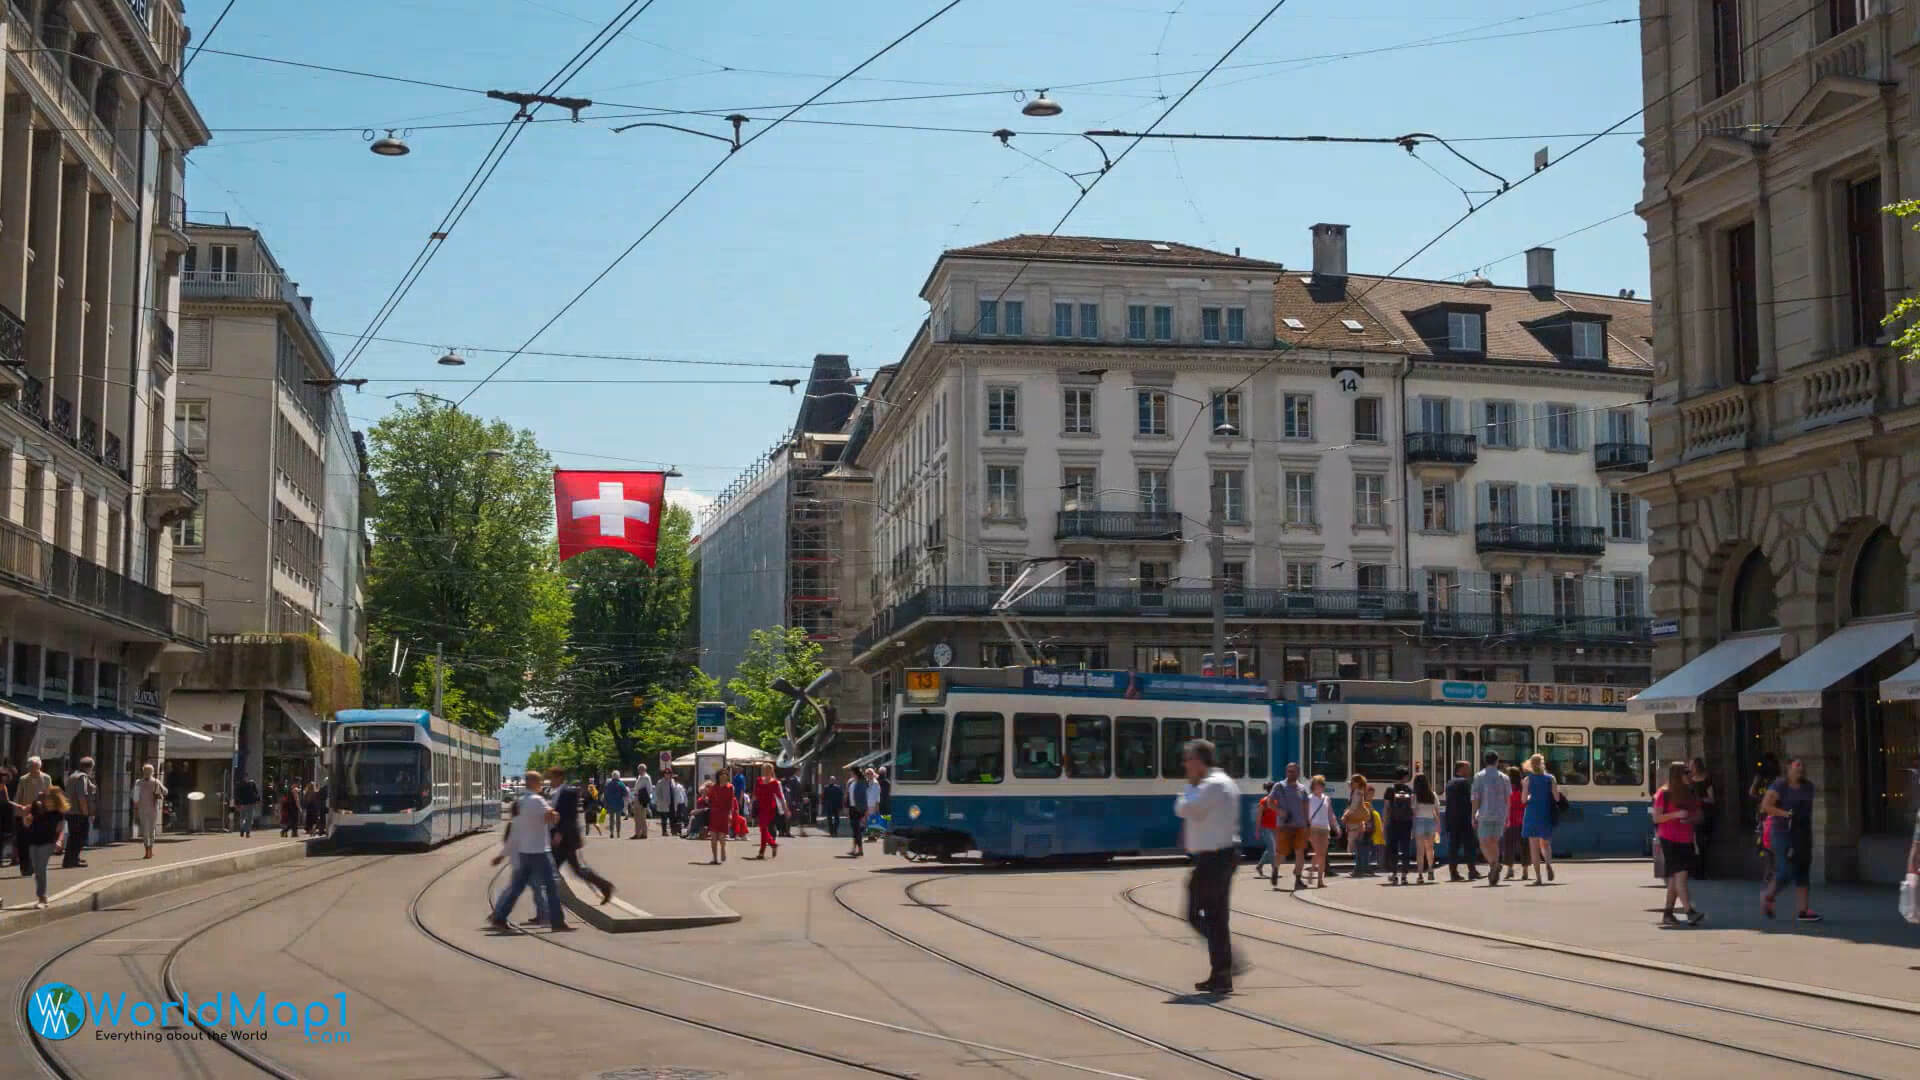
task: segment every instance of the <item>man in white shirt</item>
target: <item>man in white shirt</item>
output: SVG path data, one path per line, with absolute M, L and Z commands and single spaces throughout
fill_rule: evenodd
M 636 829 L 633 838 L 638 839 L 648 838 L 648 824 L 654 787 L 654 782 L 645 766 L 641 764 L 631 786 L 633 803 L 631 812 L 635 821 Z
M 557 890 L 555 869 L 551 853 L 550 829 L 559 822 L 558 815 L 541 795 L 537 794 L 543 779 L 536 770 L 526 773 L 526 791 L 514 805 L 501 852 L 492 861 L 496 866 L 511 855 L 514 861 L 509 885 L 496 902 L 489 923 L 495 930 L 509 930 L 508 918 L 521 893 L 531 883 L 538 893 L 539 905 L 551 918 L 553 932 L 564 932 L 574 929 L 566 923 Z
M 168 795 L 167 787 L 156 777 L 154 764 L 149 763 L 142 766 L 142 777 L 132 785 L 132 797 L 134 813 L 145 849 L 143 858 L 150 860 L 153 856 L 155 834 L 161 819 L 161 805 Z
M 684 789 L 678 782 L 676 774 L 670 770 L 665 772 L 653 787 L 650 801 L 651 809 L 660 816 L 663 837 L 670 837 L 676 834 L 677 816 L 684 799 Z
M 1240 793 L 1234 781 L 1215 764 L 1215 746 L 1205 739 L 1194 739 L 1187 743 L 1182 754 L 1189 787 L 1175 800 L 1175 814 L 1182 819 L 1182 840 L 1194 863 L 1188 885 L 1188 922 L 1207 940 L 1211 974 L 1195 986 L 1201 993 L 1230 994 L 1234 975 L 1246 969 L 1246 962 L 1232 947 L 1229 925 L 1230 889 L 1239 854 Z

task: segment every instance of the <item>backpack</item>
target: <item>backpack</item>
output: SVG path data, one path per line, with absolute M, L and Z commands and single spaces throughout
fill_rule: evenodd
M 1413 797 L 1410 791 L 1390 791 L 1388 799 L 1388 820 L 1395 824 L 1411 824 L 1414 815 Z

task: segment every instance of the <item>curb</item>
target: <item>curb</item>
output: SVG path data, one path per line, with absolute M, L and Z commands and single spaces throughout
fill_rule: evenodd
M 1363 910 L 1335 902 L 1294 893 L 1293 899 L 1311 906 L 1361 917 L 1590 959 L 1739 985 L 1920 1016 L 1920 1004 L 1855 993 L 1837 989 L 1771 979 L 1765 977 L 1678 964 L 1644 957 L 1593 949 L 1557 942 L 1464 927 L 1406 916 Z
M 115 907 L 124 903 L 219 878 L 308 857 L 310 844 L 306 839 L 289 841 L 152 867 L 142 867 L 103 876 L 75 884 L 51 897 L 47 909 L 23 908 L 0 912 L 0 934 L 9 934 L 89 912 Z
M 701 893 L 701 901 L 713 909 L 713 913 L 701 915 L 655 915 L 640 910 L 616 897 L 605 906 L 577 897 L 562 875 L 556 873 L 556 880 L 562 901 L 574 915 L 596 928 L 609 933 L 634 933 L 687 929 L 740 922 L 743 916 Z

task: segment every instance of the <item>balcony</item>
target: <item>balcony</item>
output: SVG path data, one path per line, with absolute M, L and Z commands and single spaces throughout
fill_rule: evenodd
M 110 430 L 105 437 L 101 461 L 124 477 L 126 472 L 126 465 L 123 455 L 123 447 L 121 437 Z
M 1428 636 L 1471 638 L 1496 643 L 1521 642 L 1581 645 L 1651 645 L 1651 619 L 1645 616 L 1623 615 L 1589 616 L 1522 613 L 1455 612 L 1430 610 L 1424 614 L 1423 630 Z
M 1645 473 L 1651 461 L 1651 446 L 1643 443 L 1623 442 L 1596 443 L 1594 449 L 1596 471 L 1600 473 Z
M 23 320 L 4 305 L 0 305 L 0 365 L 18 365 L 24 363 L 26 356 L 26 326 Z
M 57 30 L 50 40 L 42 40 L 35 23 L 17 0 L 9 4 L 9 52 L 21 56 L 22 62 L 71 135 L 96 159 L 93 164 L 96 175 L 113 178 L 122 188 L 121 197 L 130 200 L 138 190 L 138 175 L 130 155 L 119 145 L 112 134 L 116 126 L 100 119 L 88 97 L 69 75 L 67 61 L 75 33 L 74 29 Z
M 164 250 L 169 249 L 177 254 L 182 254 L 191 247 L 191 241 L 185 230 L 186 224 L 187 205 L 183 196 L 176 191 L 163 188 L 156 193 L 156 212 L 154 222 L 157 246 Z
M 100 424 L 95 418 L 83 416 L 80 421 L 79 430 L 79 445 L 81 449 L 97 459 L 100 453 Z
M 1159 542 L 1178 541 L 1181 537 L 1180 515 L 1170 512 L 1136 511 L 1066 510 L 1058 514 L 1055 539 L 1065 541 L 1137 542 Z
M 23 413 L 44 428 L 48 423 L 45 411 L 45 385 L 39 378 L 29 373 L 23 373 L 23 379 L 19 395 L 15 400 L 16 407 Z
M 327 340 L 312 319 L 308 303 L 299 296 L 297 285 L 279 273 L 243 273 L 207 270 L 182 275 L 181 294 L 183 301 L 279 302 L 288 305 L 302 326 L 324 350 Z
M 1496 552 L 1597 557 L 1605 553 L 1604 529 L 1596 526 L 1514 524 L 1493 522 L 1477 524 L 1475 531 L 1476 551 L 1482 553 Z
M 50 430 L 56 435 L 71 443 L 78 446 L 75 425 L 75 412 L 73 400 L 57 394 L 53 397 L 53 406 Z
M 151 454 L 148 462 L 146 507 L 149 520 L 154 527 L 161 527 L 190 516 L 200 504 L 196 461 L 185 452 Z
M 1477 461 L 1477 437 L 1470 434 L 1438 432 L 1409 432 L 1405 437 L 1405 450 L 1407 462 L 1415 464 L 1470 465 Z
M 55 546 L 22 526 L 0 519 L 0 587 L 127 624 L 160 637 L 175 637 L 176 601 L 165 594 Z M 205 639 L 204 624 L 199 629 L 201 644 Z

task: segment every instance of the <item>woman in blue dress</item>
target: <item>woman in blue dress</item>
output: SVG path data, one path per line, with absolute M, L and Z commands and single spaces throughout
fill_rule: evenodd
M 1554 879 L 1552 861 L 1553 806 L 1556 792 L 1554 779 L 1547 769 L 1543 756 L 1535 753 L 1526 764 L 1526 798 L 1522 828 L 1522 835 L 1531 852 L 1534 866 L 1540 868 L 1533 883 L 1536 887 Z

